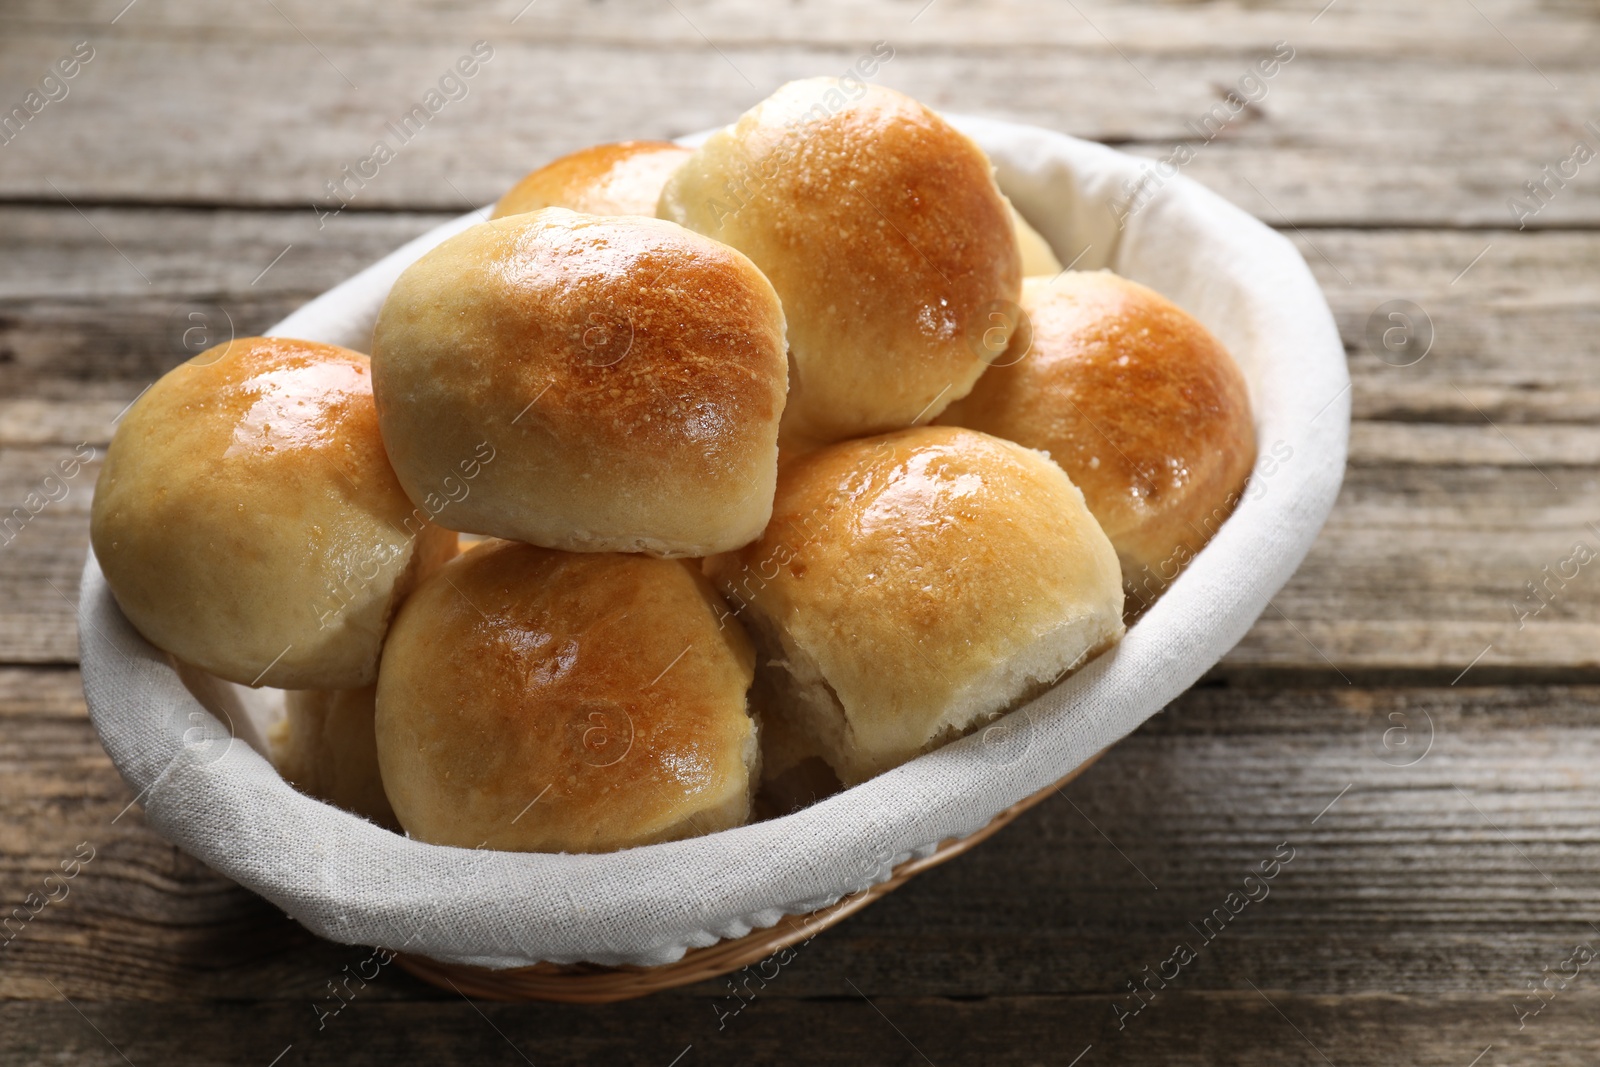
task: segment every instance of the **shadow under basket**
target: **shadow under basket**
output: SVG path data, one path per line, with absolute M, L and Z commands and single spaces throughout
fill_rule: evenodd
M 769 928 L 754 930 L 742 937 L 690 950 L 673 963 L 650 967 L 542 963 L 531 967 L 497 970 L 442 962 L 400 952 L 395 961 L 409 973 L 434 985 L 472 997 L 502 1001 L 544 1001 L 575 1004 L 604 1004 L 632 999 L 725 975 L 815 936 L 906 883 L 916 875 L 973 848 L 1088 769 L 1103 753 L 1098 753 L 1058 781 L 998 813 L 990 822 L 968 836 L 946 840 L 925 857 L 910 859 L 895 867 L 888 879 L 811 913 L 785 916 Z

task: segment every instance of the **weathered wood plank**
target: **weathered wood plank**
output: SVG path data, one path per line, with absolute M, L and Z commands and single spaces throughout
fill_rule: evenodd
M 0 564 L 0 663 L 67 663 L 76 661 L 76 603 L 78 582 L 88 543 L 88 512 L 100 461 L 80 462 L 78 447 L 49 446 L 37 448 L 9 448 L 0 454 Z M 67 478 L 65 472 L 76 469 L 75 476 Z
M 842 974 L 873 995 L 948 997 L 981 990 L 995 996 L 1095 996 L 1114 992 L 1169 956 L 1177 939 L 1199 944 L 1199 961 L 1173 984 L 1173 994 L 1259 987 L 1327 997 L 1378 989 L 1414 997 L 1510 995 L 1581 941 L 1600 942 L 1583 920 L 1600 906 L 1600 783 L 1589 771 L 1600 755 L 1592 713 L 1600 688 L 1212 688 L 1194 690 L 1106 755 L 1098 766 L 969 856 L 936 869 L 808 945 L 769 991 L 780 998 L 835 998 Z M 326 981 L 363 952 L 322 942 L 154 836 L 131 799 L 88 728 L 73 670 L 0 670 L 6 728 L 0 741 L 0 901 L 14 907 L 84 841 L 96 850 L 61 903 L 47 907 L 4 949 L 0 998 L 56 1000 L 51 981 L 74 1000 L 140 999 L 185 1003 L 254 998 L 289 1002 L 308 1019 Z M 1293 854 L 1263 896 L 1204 944 L 1187 924 L 1200 922 L 1286 841 Z M 370 987 L 370 999 L 432 997 L 416 984 L 391 973 Z M 713 1021 L 710 1000 L 726 990 L 711 983 L 693 1012 Z
M 1582 468 L 1600 465 L 1600 426 L 1542 425 L 1535 426 L 1515 425 L 1499 426 L 1480 420 L 1476 425 L 1424 424 L 1388 422 L 1363 422 L 1352 428 L 1350 464 L 1471 467 L 1494 466 L 1547 468 L 1555 475 L 1559 467 Z M 1559 477 L 1552 480 L 1560 488 Z
M 1005 41 L 963 38 L 984 9 L 938 4 L 912 27 L 898 8 L 841 22 L 837 7 L 816 11 L 814 20 L 868 31 L 852 43 L 789 44 L 745 4 L 704 12 L 711 30 L 661 6 L 599 5 L 616 30 L 570 29 L 590 12 L 547 15 L 570 28 L 551 42 L 535 28 L 432 16 L 413 32 L 371 33 L 387 16 L 325 23 L 307 6 L 288 19 L 264 10 L 249 29 L 174 21 L 139 29 L 140 12 L 92 30 L 102 50 L 72 84 L 71 96 L 48 106 L 7 146 L 0 197 L 36 201 L 145 201 L 308 206 L 387 135 L 397 156 L 352 194 L 358 206 L 453 210 L 462 200 L 489 201 L 532 165 L 591 142 L 629 137 L 677 135 L 726 122 L 790 77 L 843 70 L 877 39 L 896 40 L 903 29 L 938 36 L 935 44 L 911 36 L 877 78 L 944 108 L 1011 118 L 1162 153 L 1218 102 L 1254 60 L 1287 34 L 1297 57 L 1267 84 L 1266 95 L 1199 152 L 1190 173 L 1274 222 L 1504 226 L 1514 221 L 1507 199 L 1569 153 L 1600 87 L 1592 63 L 1593 19 L 1512 11 L 1519 46 L 1468 10 L 1453 22 L 1462 41 L 1441 49 L 1405 51 L 1404 17 L 1356 15 L 1349 35 L 1383 43 L 1366 54 L 1323 48 L 1322 28 L 1345 15 L 1337 10 L 1313 26 L 1304 8 L 1261 19 L 1225 53 L 1172 51 L 1182 28 L 1155 34 L 1168 48 L 1147 52 L 1136 40 L 1160 18 L 1199 26 L 1211 12 L 1061 13 L 1006 20 Z M 439 111 L 422 135 L 403 143 L 385 131 L 482 35 L 497 48 L 464 97 Z M 23 23 L 0 42 L 0 67 L 42 74 L 70 40 L 67 26 Z M 1532 221 L 1539 226 L 1594 225 L 1600 218 L 1600 187 L 1583 177 L 1567 183 Z M 1017 44 L 1030 25 L 1064 28 L 1068 42 Z M 666 45 L 638 45 L 640 17 L 671 29 Z M 1472 136 L 1454 133 L 1463 93 L 1474 99 Z M 786 18 L 804 22 L 813 13 L 799 4 Z
M 308 299 L 449 216 L 349 212 L 320 228 L 310 211 L 88 210 L 0 207 L 0 229 L 8 248 L 0 269 L 0 445 L 88 440 L 150 381 L 187 355 L 184 331 L 200 323 L 245 334 L 259 331 Z M 1350 352 L 1355 419 L 1459 424 L 1596 423 L 1600 413 L 1600 234 L 1338 230 L 1291 234 L 1324 287 Z M 1409 300 L 1421 308 L 1410 349 L 1383 350 L 1383 330 L 1393 324 L 1378 309 L 1395 300 Z M 1452 463 L 1457 440 L 1437 458 Z M 202 330 L 189 334 L 190 343 L 215 336 Z M 287 247 L 289 251 L 264 275 L 260 272 Z
M 1305 563 L 1246 638 L 1216 668 L 1223 674 L 1270 667 L 1352 672 L 1433 671 L 1445 681 L 1468 666 L 1590 672 L 1600 667 L 1600 563 L 1573 562 L 1578 541 L 1600 553 L 1600 466 L 1568 466 L 1563 449 L 1594 449 L 1594 433 L 1580 428 L 1509 428 L 1541 466 L 1531 468 L 1495 427 L 1432 427 L 1401 424 L 1357 424 L 1355 458 L 1333 516 Z M 78 577 L 87 547 L 87 513 L 98 462 L 86 464 L 59 501 L 47 501 L 0 551 L 0 663 L 72 662 L 76 655 L 74 611 Z M 73 456 L 72 445 L 10 447 L 0 454 L 0 514 L 25 505 L 58 463 Z M 1430 461 L 1441 441 L 1467 455 L 1455 464 Z M 1537 599 L 1526 588 L 1529 581 L 1542 586 Z
M 1108 45 L 1182 54 L 1227 54 L 1254 42 L 1305 33 L 1329 51 L 1368 56 L 1430 54 L 1478 55 L 1494 40 L 1496 59 L 1509 49 L 1488 24 L 1430 0 L 1345 0 L 1325 12 L 1318 2 L 1277 2 L 1243 6 L 1221 0 L 1203 0 L 1175 9 L 1161 3 L 1084 0 L 1065 13 L 1050 0 L 893 0 L 868 5 L 839 0 L 795 0 L 777 9 L 758 0 L 682 0 L 678 12 L 639 0 L 598 0 L 581 8 L 506 0 L 469 9 L 412 0 L 389 4 L 366 0 L 325 7 L 303 0 L 281 1 L 282 15 L 257 7 L 244 8 L 219 23 L 214 8 L 199 0 L 141 0 L 137 17 L 117 18 L 117 33 L 161 38 L 177 31 L 287 35 L 289 20 L 315 39 L 348 45 L 374 40 L 428 40 L 449 32 L 496 34 L 511 40 L 642 45 L 693 51 L 704 48 L 708 39 L 720 45 L 786 42 L 847 46 L 895 31 L 901 41 L 929 46 L 996 47 L 1080 47 L 1112 53 Z M 1481 0 L 1478 7 L 1535 59 L 1577 54 L 1597 37 L 1594 16 L 1580 5 L 1553 5 L 1531 0 Z M 102 0 L 18 0 L 12 7 L 14 25 L 63 33 L 81 27 L 104 28 L 122 7 Z
M 1600 570 L 1572 561 L 1577 541 L 1600 550 L 1600 483 L 1594 470 L 1550 469 L 1555 485 L 1533 468 L 1436 467 L 1351 467 L 1340 500 L 1316 548 L 1249 635 L 1224 661 L 1224 666 L 1311 665 L 1307 652 L 1343 667 L 1358 665 L 1369 670 L 1442 668 L 1452 676 L 1476 660 L 1480 667 L 1596 668 L 1600 656 Z M 1536 598 L 1526 586 L 1530 581 L 1542 587 Z
M 1588 234 L 1442 234 L 1340 230 L 1298 237 L 1346 332 L 1356 389 L 1351 483 L 1322 543 L 1277 603 L 1288 620 L 1270 611 L 1228 660 L 1230 667 L 1323 667 L 1323 655 L 1350 669 L 1461 669 L 1490 644 L 1481 667 L 1595 665 L 1595 584 L 1579 580 L 1522 631 L 1512 608 L 1596 518 L 1581 503 L 1593 498 L 1600 395 L 1594 387 L 1595 266 L 1600 266 L 1600 237 Z M 0 485 L 12 507 L 79 441 L 104 446 L 115 414 L 154 377 L 186 355 L 172 324 L 193 308 L 252 332 L 443 216 L 351 213 L 319 230 L 310 214 L 94 210 L 90 220 L 159 283 L 150 287 L 76 212 L 3 210 L 20 251 L 0 266 L 8 316 L 0 334 L 0 375 L 21 398 L 0 403 L 0 443 L 35 443 L 33 450 L 10 449 L 0 467 Z M 6 547 L 1 580 L 14 591 L 2 630 L 17 661 L 68 661 L 75 655 L 69 604 L 85 542 L 82 493 Z M 1368 342 L 1365 323 L 1377 307 L 1402 295 L 1429 310 L 1436 341 L 1417 365 L 1391 366 Z M 244 276 L 283 250 L 278 240 L 295 248 L 253 286 Z M 92 294 L 119 288 L 125 296 L 97 305 Z
M 1350 346 L 1356 414 L 1350 484 L 1322 542 L 1277 605 L 1232 655 L 1228 668 L 1325 668 L 1324 655 L 1348 670 L 1460 670 L 1492 644 L 1478 666 L 1595 667 L 1597 648 L 1595 583 L 1577 580 L 1521 631 L 1512 606 L 1600 515 L 1584 510 L 1594 496 L 1600 394 L 1594 383 L 1599 236 L 1588 234 L 1465 234 L 1343 230 L 1296 236 L 1325 286 Z M 151 379 L 186 356 L 179 334 L 191 310 L 251 332 L 443 217 L 352 213 L 318 229 L 315 217 L 297 212 L 90 211 L 88 222 L 71 210 L 0 209 L 19 251 L 0 265 L 0 375 L 13 399 L 0 402 L 0 444 L 12 445 L 0 463 L 0 501 L 15 507 L 76 443 L 105 444 L 115 416 Z M 0 578 L 12 594 L 0 616 L 8 656 L 19 662 L 70 661 L 74 654 L 70 604 L 83 548 L 86 494 L 50 507 L 0 555 Z M 1429 311 L 1435 340 L 1426 358 L 1412 366 L 1391 366 L 1366 336 L 1374 308 L 1403 295 Z M 263 276 L 260 269 L 288 245 L 291 252 Z M 123 254 L 153 279 L 147 287 Z
M 1549 422 L 1594 424 L 1600 421 L 1600 244 L 1595 233 L 1550 233 L 1333 230 L 1289 233 L 1322 285 L 1349 351 L 1355 419 L 1449 422 L 1482 426 L 1488 418 L 1498 423 Z M 1435 453 L 1441 462 L 1451 462 L 1452 448 Z M 1395 308 L 1395 302 L 1409 302 L 1413 308 Z
M 1026 1067 L 1067 1063 L 1085 1051 L 1081 1064 L 1189 1067 L 1280 1067 L 1284 1065 L 1463 1067 L 1487 1051 L 1480 1064 L 1573 1067 L 1592 1063 L 1593 1026 L 1600 1017 L 1600 997 L 1588 992 L 1567 994 L 1523 1033 L 1506 1036 L 1501 998 L 1485 996 L 1431 999 L 1375 994 L 1345 997 L 1308 997 L 1272 990 L 1173 995 L 1161 1013 L 1128 1034 L 1102 1033 L 1109 997 L 920 998 L 864 986 L 848 974 L 838 974 L 826 1000 L 758 999 L 720 1035 L 706 1001 L 675 993 L 606 1008 L 461 1003 L 460 998 L 422 1004 L 353 1003 L 319 1034 L 307 1009 L 279 1004 L 160 1005 L 92 1004 L 10 1004 L 0 1007 L 0 1053 L 21 1066 L 73 1062 L 87 1065 L 260 1063 L 285 1053 L 284 1064 L 345 1066 L 402 1062 L 573 1065 L 807 1064 Z
M 1600 589 L 1587 566 L 1521 631 L 1511 602 L 1600 517 L 1599 187 L 1588 169 L 1534 219 L 1572 232 L 1516 233 L 1505 200 L 1566 152 L 1600 94 L 1593 5 L 1522 0 L 1341 2 L 1276 4 L 795 0 L 778 8 L 751 0 L 456 6 L 431 3 L 251 4 L 222 16 L 194 0 L 18 0 L 0 37 L 0 106 L 10 106 L 75 39 L 93 39 L 97 59 L 0 156 L 0 214 L 0 507 L 19 503 L 79 441 L 101 446 L 122 406 L 187 352 L 176 338 L 191 311 L 224 312 L 246 334 L 547 157 L 599 139 L 677 133 L 725 121 L 784 78 L 840 69 L 880 38 L 898 50 L 879 78 L 948 108 L 1037 122 L 1160 156 L 1275 39 L 1292 41 L 1297 57 L 1186 171 L 1292 235 L 1326 289 L 1350 352 L 1355 416 L 1350 476 L 1332 523 L 1304 568 L 1213 678 L 1111 752 L 1097 768 L 968 857 L 936 870 L 812 943 L 720 1031 L 727 989 L 718 982 L 610 1009 L 469 1005 L 390 969 L 319 1031 L 324 984 L 367 953 L 326 943 L 155 837 L 91 734 L 73 669 L 0 667 L 0 908 L 16 906 L 85 841 L 96 857 L 0 954 L 0 1061 L 39 1063 L 735 1062 L 1065 1064 L 1129 1063 L 1572 1064 L 1591 1061 L 1600 1000 L 1588 971 L 1519 1031 L 1527 985 L 1595 932 L 1600 845 L 1595 685 L 1528 687 L 1529 674 L 1593 683 L 1600 668 Z M 0 551 L 0 662 L 67 662 L 93 464 Z M 308 202 L 475 38 L 494 42 L 496 60 L 344 213 L 320 230 Z M 1296 860 L 1122 1032 L 1128 989 L 1283 840 Z M 1425 360 L 1399 368 L 1367 339 L 1377 306 L 1403 297 L 1427 311 L 1435 338 Z M 200 206 L 203 210 L 126 210 L 124 200 Z M 1438 685 L 1375 688 L 1385 676 Z M 1480 227 L 1454 233 L 1376 227 Z
M 150 382 L 204 346 L 260 332 L 310 298 L 450 216 L 361 213 L 342 216 L 321 230 L 310 212 L 147 212 L 47 210 L 0 208 L 0 234 L 4 234 L 8 254 L 0 259 L 0 445 L 108 441 L 111 421 Z
M 283 300 L 287 294 L 319 293 L 426 230 L 469 209 L 464 203 L 442 213 L 351 212 L 322 222 L 309 210 L 123 210 L 91 208 L 81 213 L 60 203 L 49 207 L 0 207 L 0 228 L 10 254 L 0 268 L 0 300 L 119 301 L 135 300 L 220 301 Z

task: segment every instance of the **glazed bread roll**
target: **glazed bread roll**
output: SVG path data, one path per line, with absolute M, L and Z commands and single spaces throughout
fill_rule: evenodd
M 1007 200 L 1020 253 L 1024 278 L 1041 275 L 1053 277 L 1062 271 L 1062 265 L 1049 244 Z
M 814 78 L 785 85 L 729 127 L 711 136 L 666 182 L 657 214 L 740 249 L 770 278 L 786 309 L 793 369 L 785 431 L 824 442 L 885 431 L 929 420 L 970 389 L 985 366 L 979 348 L 991 305 L 1016 301 L 1022 265 L 1009 211 L 982 150 L 929 109 L 898 92 L 857 82 L 853 92 L 833 78 Z
M 557 206 L 597 215 L 633 215 L 654 216 L 659 195 L 668 177 L 690 154 L 690 150 L 664 141 L 626 141 L 589 147 L 556 160 L 528 174 L 496 203 L 491 219 Z
M 379 432 L 367 356 L 334 346 L 284 338 L 241 338 L 199 354 L 162 377 L 130 407 L 115 433 L 95 489 L 90 530 L 94 552 L 122 611 L 145 638 L 178 658 L 235 683 L 291 688 L 355 688 L 375 682 L 380 646 L 396 603 L 415 582 L 454 553 L 455 534 L 432 524 L 429 513 L 412 505 L 390 467 Z
M 742 253 L 668 222 L 628 216 L 603 217 L 550 208 L 476 225 L 425 254 L 398 279 L 382 308 L 374 335 L 373 377 L 383 437 L 400 481 L 416 501 L 441 492 L 462 460 L 489 457 L 439 521 L 459 530 L 576 551 L 640 551 L 661 556 L 697 556 L 742 545 L 759 535 L 769 515 L 776 469 L 776 440 L 786 392 L 785 315 L 770 284 Z
M 406 600 L 386 648 L 377 693 L 376 739 L 384 787 L 402 826 L 415 838 L 437 844 L 522 851 L 600 852 L 697 835 L 740 825 L 747 819 L 758 768 L 757 730 L 746 706 L 754 652 L 738 625 L 720 625 L 721 602 L 693 564 L 638 555 L 559 552 L 508 542 L 485 542 L 448 565 Z
M 1122 633 L 1122 593 L 1116 555 L 1076 489 L 1058 467 L 1040 454 L 984 434 L 952 427 L 924 427 L 836 444 L 786 464 L 781 473 L 772 522 L 758 543 L 706 560 L 707 571 L 754 634 L 763 654 L 764 720 L 780 719 L 806 735 L 846 785 L 853 785 L 946 742 L 1018 704 L 1116 641 Z
M 1023 357 L 1009 354 L 988 371 L 971 394 L 946 412 L 942 421 L 978 429 L 1048 453 L 1074 481 L 1117 550 L 1129 596 L 1128 609 L 1135 614 L 1168 584 L 1232 513 L 1257 454 L 1246 381 L 1227 351 L 1198 321 L 1154 291 L 1107 271 L 1067 273 L 1052 285 L 1045 279 L 1028 279 L 1021 303 L 1032 324 L 1032 347 Z
M 286 716 L 278 725 L 272 738 L 273 760 L 281 775 L 300 791 L 391 829 L 400 828 L 384 791 L 378 766 L 374 728 L 375 686 L 367 686 L 359 689 L 299 691 L 287 693 Z

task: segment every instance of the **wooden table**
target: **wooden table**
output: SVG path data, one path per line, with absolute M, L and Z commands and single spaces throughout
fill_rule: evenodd
M 0 152 L 0 511 L 43 489 L 57 497 L 0 542 L 0 903 L 20 907 L 65 860 L 94 856 L 0 951 L 0 1062 L 105 1064 L 600 1063 L 1083 1064 L 1580 1064 L 1600 1056 L 1600 974 L 1570 962 L 1600 931 L 1600 561 L 1578 569 L 1535 615 L 1526 589 L 1600 536 L 1600 161 L 1529 200 L 1524 184 L 1600 139 L 1600 19 L 1592 2 L 1315 0 L 1282 4 L 791 0 L 506 0 L 462 12 L 446 4 L 271 0 L 222 8 L 187 0 L 10 0 L 0 12 L 0 104 L 10 109 L 82 40 L 93 55 Z M 53 489 L 45 478 L 76 450 L 104 450 L 114 416 L 214 330 L 256 331 L 402 241 L 500 191 L 531 166 L 592 141 L 683 133 L 727 121 L 789 77 L 840 71 L 882 39 L 895 50 L 877 78 L 942 108 L 1035 122 L 1162 158 L 1180 138 L 1196 149 L 1185 171 L 1291 235 L 1325 288 L 1349 348 L 1355 418 L 1349 471 L 1337 509 L 1306 564 L 1248 636 L 1201 685 L 1000 836 L 818 938 L 719 1031 L 719 982 L 603 1009 L 469 1003 L 389 969 L 319 1029 L 315 1004 L 362 949 L 325 943 L 157 837 L 93 737 L 75 669 L 74 607 L 96 461 Z M 483 70 L 333 216 L 325 183 L 339 179 L 479 39 L 495 50 Z M 1192 127 L 1280 40 L 1294 55 L 1208 143 Z M 1294 857 L 1212 942 L 1196 930 L 1263 859 Z M 1400 299 L 1422 308 L 1410 348 L 1385 349 L 1380 305 Z M 1140 1010 L 1130 985 L 1164 969 L 1180 940 L 1200 949 Z

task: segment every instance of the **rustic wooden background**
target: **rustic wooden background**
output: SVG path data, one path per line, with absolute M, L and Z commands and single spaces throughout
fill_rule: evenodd
M 103 449 L 114 417 L 154 378 L 184 358 L 187 324 L 253 333 L 402 241 L 497 194 L 528 168 L 592 141 L 683 133 L 727 121 L 789 77 L 839 71 L 881 39 L 896 49 L 878 79 L 945 108 L 1037 123 L 1158 157 L 1280 39 L 1296 50 L 1262 97 L 1198 154 L 1186 171 L 1293 237 L 1325 288 L 1349 349 L 1355 415 L 1350 466 L 1339 505 L 1311 557 L 1242 644 L 1196 689 L 982 849 L 931 873 L 811 943 L 719 1030 L 728 990 L 716 982 L 606 1009 L 469 1003 L 388 969 L 318 1029 L 330 982 L 368 953 L 322 941 L 154 835 L 93 737 L 75 669 L 74 606 L 95 463 L 0 550 L 0 912 L 61 888 L 44 878 L 87 848 L 95 857 L 0 949 L 0 1062 L 289 1065 L 403 1062 L 705 1064 L 1580 1064 L 1600 1052 L 1600 975 L 1567 962 L 1600 937 L 1600 561 L 1581 569 L 1523 624 L 1512 607 L 1581 541 L 1600 549 L 1600 166 L 1589 163 L 1519 230 L 1507 201 L 1600 126 L 1600 4 L 1592 0 L 1323 0 L 1160 3 L 928 0 L 540 0 L 491 3 L 129 0 L 6 0 L 0 7 L 0 105 L 9 110 L 82 39 L 94 57 L 0 154 L 0 512 L 21 504 L 80 443 Z M 495 48 L 485 69 L 335 217 L 319 220 L 311 204 L 478 39 Z M 1120 1031 L 1113 1005 L 1135 1006 L 1129 990 L 1284 841 L 1296 857 L 1222 935 Z M 1375 308 L 1401 298 L 1422 307 L 1411 365 L 1368 340 Z

